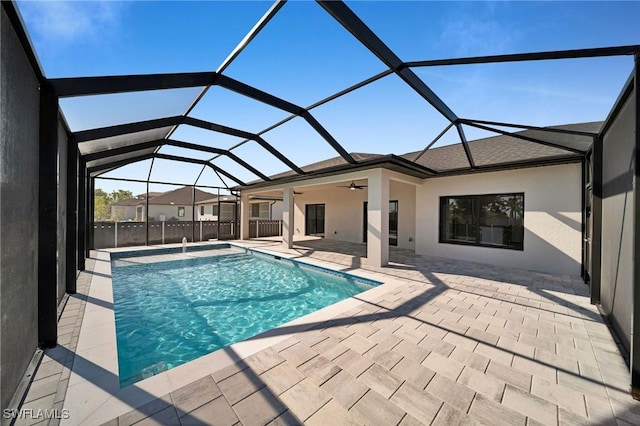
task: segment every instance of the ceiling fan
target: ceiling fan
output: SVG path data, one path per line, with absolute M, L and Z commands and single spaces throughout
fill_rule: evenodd
M 362 190 L 362 189 L 367 187 L 367 185 L 356 185 L 355 182 L 352 181 L 350 185 L 346 186 L 338 186 L 348 188 L 351 190 Z

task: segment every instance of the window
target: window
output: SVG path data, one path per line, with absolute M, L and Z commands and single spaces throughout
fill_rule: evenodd
M 516 194 L 481 195 L 471 196 L 441 197 L 440 202 L 441 209 L 440 224 L 440 243 L 453 243 L 523 250 L 524 224 L 524 193 Z
M 184 217 L 185 215 L 185 207 L 178 207 L 178 217 Z
M 251 208 L 250 216 L 252 217 L 250 218 L 270 219 L 270 202 L 263 202 L 261 203 L 254 203 L 250 204 Z
M 212 208 L 212 215 L 214 216 L 218 216 L 218 205 L 213 205 Z
M 260 204 L 258 203 L 253 203 L 255 204 L 251 204 L 251 217 L 256 218 L 256 217 L 260 217 Z
M 200 207 L 200 214 L 201 216 L 205 214 L 205 207 L 206 206 L 202 205 Z

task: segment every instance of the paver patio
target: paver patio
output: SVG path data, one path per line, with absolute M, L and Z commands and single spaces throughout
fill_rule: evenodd
M 281 327 L 277 333 L 293 335 L 232 365 L 212 372 L 204 371 L 200 379 L 108 422 L 112 425 L 191 424 L 294 424 L 327 425 L 351 424 L 392 425 L 430 424 L 439 425 L 473 424 L 508 425 L 640 424 L 640 405 L 628 395 L 628 369 L 616 343 L 596 307 L 589 304 L 588 288 L 579 277 L 562 276 L 417 255 L 413 252 L 392 248 L 390 266 L 383 268 L 363 268 L 364 245 L 322 240 L 297 241 L 293 250 L 284 250 L 279 242 L 266 239 L 241 242 L 250 246 L 331 264 L 337 269 L 399 279 L 402 284 L 372 300 L 364 300 L 353 308 L 330 319 L 305 324 L 303 332 L 299 326 Z M 81 296 L 71 297 L 63 316 L 69 324 L 61 326 L 60 347 L 46 354 L 26 401 L 32 408 L 52 403 L 62 406 L 85 302 Z M 88 283 L 80 292 L 87 292 Z

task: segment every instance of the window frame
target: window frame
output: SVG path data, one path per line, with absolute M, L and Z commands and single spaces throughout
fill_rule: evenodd
M 439 229 L 438 242 L 441 244 L 448 244 L 468 246 L 492 248 L 521 251 L 524 251 L 525 227 L 524 223 L 525 217 L 525 192 L 512 192 L 510 193 L 476 194 L 468 195 L 451 195 L 439 197 Z M 504 245 L 484 243 L 480 241 L 481 236 L 480 229 L 481 209 L 479 201 L 484 197 L 508 197 L 511 196 L 522 196 L 522 243 L 518 245 Z M 450 240 L 445 238 L 445 209 L 448 205 L 449 199 L 463 199 L 472 201 L 472 208 L 473 222 L 476 228 L 475 233 L 475 241 Z
M 178 206 L 177 209 L 177 217 L 186 217 L 186 207 L 182 206 Z M 181 213 L 182 211 L 182 215 Z

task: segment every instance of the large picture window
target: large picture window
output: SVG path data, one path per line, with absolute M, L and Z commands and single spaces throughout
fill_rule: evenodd
M 524 226 L 524 194 L 520 193 L 509 194 L 462 196 L 440 197 L 441 212 L 440 221 L 440 242 L 463 244 L 523 250 Z

